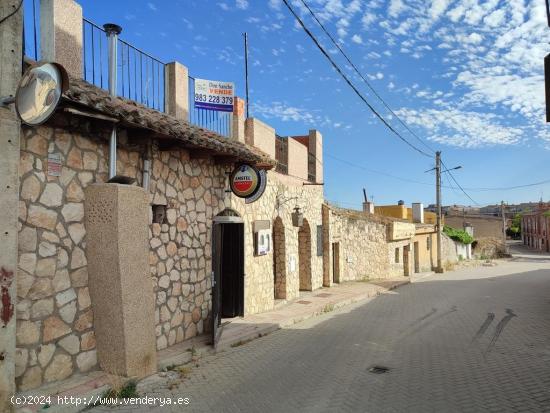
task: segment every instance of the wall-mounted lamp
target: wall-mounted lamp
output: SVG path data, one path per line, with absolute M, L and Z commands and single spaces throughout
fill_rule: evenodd
M 297 205 L 294 209 L 294 212 L 290 215 L 292 215 L 292 222 L 294 227 L 301 227 L 303 224 L 303 213 L 299 207 Z

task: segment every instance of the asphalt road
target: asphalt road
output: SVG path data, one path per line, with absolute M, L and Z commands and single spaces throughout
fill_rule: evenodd
M 165 380 L 150 384 L 146 389 L 148 396 L 189 397 L 189 405 L 166 408 L 141 408 L 144 411 L 266 412 L 550 412 L 550 256 L 527 253 L 495 267 L 477 267 L 428 277 L 368 302 L 324 315 L 200 361 L 183 380 Z M 378 373 L 370 371 L 377 366 L 388 371 Z

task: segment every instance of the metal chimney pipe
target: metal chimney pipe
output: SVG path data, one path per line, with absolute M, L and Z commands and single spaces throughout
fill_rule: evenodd
M 117 54 L 118 36 L 121 32 L 122 28 L 115 24 L 108 23 L 103 26 L 108 38 L 109 54 L 108 58 L 109 68 L 109 76 L 108 80 L 109 92 L 111 96 L 116 96 L 117 92 Z M 116 176 L 117 140 L 117 134 L 116 125 L 113 125 L 110 138 L 109 155 L 109 180 Z

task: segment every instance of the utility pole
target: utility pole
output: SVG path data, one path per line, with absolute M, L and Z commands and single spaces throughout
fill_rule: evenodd
M 437 262 L 436 273 L 443 273 L 442 260 L 442 233 L 441 216 L 442 212 L 441 203 L 441 152 L 437 150 L 436 155 L 436 164 L 435 168 L 436 174 L 436 193 L 437 215 Z
M 246 118 L 249 118 L 249 92 L 248 71 L 248 37 L 246 32 L 243 34 L 244 36 L 245 60 L 245 76 L 246 98 Z
M 12 412 L 16 407 L 9 401 L 15 392 L 16 318 L 15 314 L 16 300 L 16 278 L 18 258 L 18 215 L 19 193 L 20 121 L 13 106 L 0 106 L 0 143 L 2 148 L 0 152 L 0 209 L 3 215 L 0 221 L 0 364 L 0 412 Z M 22 73 L 23 39 L 23 10 L 21 0 L 0 0 L 0 17 L 3 21 L 0 25 L 0 91 L 0 97 L 14 96 Z
M 501 201 L 501 210 L 502 224 L 502 228 L 503 242 L 504 252 L 507 253 L 506 236 L 506 225 L 505 210 L 505 206 L 504 201 Z

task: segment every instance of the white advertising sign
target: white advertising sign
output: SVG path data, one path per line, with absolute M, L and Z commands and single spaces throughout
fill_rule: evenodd
M 199 79 L 195 79 L 195 96 L 194 100 L 195 104 L 195 108 L 229 112 L 233 112 L 234 90 L 234 84 L 231 82 L 227 82 Z

